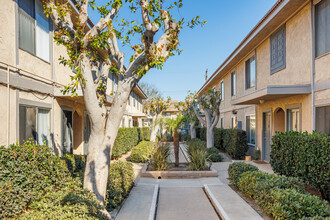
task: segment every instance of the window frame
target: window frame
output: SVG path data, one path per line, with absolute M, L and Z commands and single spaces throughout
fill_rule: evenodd
M 284 24 L 270 36 L 270 73 L 271 75 L 277 72 L 286 68 L 286 24 Z M 283 34 L 283 39 L 284 43 L 282 44 L 283 48 L 282 47 L 283 55 L 283 64 L 281 65 L 278 64 L 278 61 L 276 64 L 272 65 L 272 58 L 273 50 L 274 50 L 272 46 L 273 46 L 272 43 L 274 41 L 278 41 L 280 36 L 281 38 Z M 279 49 L 277 44 L 276 50 L 276 54 L 278 54 L 278 51 Z M 276 59 L 278 58 L 277 56 Z
M 322 121 L 326 122 L 324 124 L 325 128 L 326 130 L 327 129 L 326 124 L 327 124 L 326 121 L 327 110 L 330 111 L 330 103 L 329 104 L 321 106 L 316 106 L 315 111 L 315 130 L 316 128 L 317 132 L 321 132 L 321 133 L 330 135 L 330 128 L 328 128 L 329 130 L 327 134 L 325 129 L 325 132 L 324 130 L 317 129 L 320 127 L 318 126 L 323 126 L 318 123 L 319 110 L 324 108 L 324 112 L 321 113 L 325 115 L 322 115 L 321 117 Z M 328 120 L 330 121 L 330 116 Z M 327 109 L 328 107 L 329 109 Z
M 254 134 L 254 139 L 255 143 L 254 144 L 250 142 L 249 142 L 249 138 L 247 134 L 248 144 L 248 145 L 255 146 L 256 144 L 256 115 L 254 114 L 248 114 L 246 115 L 245 116 L 245 128 L 246 134 L 247 132 L 250 136 L 250 140 L 251 142 L 251 123 L 249 125 L 249 132 L 247 128 L 248 122 L 247 124 L 248 120 L 247 119 L 249 116 L 250 120 L 251 121 L 251 116 L 253 116 L 255 121 Z
M 286 131 L 292 131 L 294 130 L 289 130 L 289 126 L 290 120 L 289 115 L 289 111 L 291 111 L 295 109 L 298 109 L 299 111 L 299 125 L 298 132 L 301 131 L 302 131 L 302 107 L 301 103 L 297 104 L 293 104 L 287 105 L 285 107 L 285 119 Z
M 245 61 L 245 90 L 246 90 L 257 87 L 256 86 L 256 71 L 257 73 L 256 66 L 256 55 L 252 55 L 250 58 Z M 254 70 L 254 85 L 251 84 L 251 64 L 253 60 L 254 62 L 255 67 Z
M 224 101 L 225 97 L 225 91 L 224 84 L 224 80 L 221 80 L 220 85 L 220 94 L 221 92 L 220 97 L 221 101 Z
M 327 43 L 330 45 L 330 38 L 328 38 L 325 36 L 323 40 L 325 41 L 324 44 L 324 51 L 319 52 L 318 49 L 319 49 L 318 46 L 319 39 L 318 38 L 318 30 L 321 29 L 323 30 L 324 28 L 325 33 L 330 32 L 330 24 L 328 24 L 328 26 L 325 24 L 324 23 L 324 27 L 318 28 L 318 7 L 321 7 L 322 4 L 329 4 L 329 5 L 324 7 L 329 7 L 329 8 L 326 8 L 330 11 L 330 2 L 326 2 L 327 0 L 321 0 L 316 4 L 314 6 L 314 30 L 314 53 L 315 59 L 321 57 L 330 53 L 330 47 L 329 45 L 329 49 L 327 52 Z M 330 20 L 330 19 L 326 17 L 324 20 Z M 329 26 L 329 28 L 327 31 L 326 27 L 327 27 Z M 324 13 L 329 16 L 326 12 L 324 12 Z
M 236 71 L 233 71 L 231 74 L 231 96 L 236 96 L 237 90 L 237 76 Z M 234 78 L 235 75 L 235 81 L 233 80 Z

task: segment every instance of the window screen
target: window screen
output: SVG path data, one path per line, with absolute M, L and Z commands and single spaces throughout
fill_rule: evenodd
M 246 89 L 250 88 L 255 86 L 256 70 L 255 63 L 255 58 L 254 56 L 247 60 L 246 63 L 246 68 L 245 72 L 246 76 Z
M 318 3 L 315 7 L 315 42 L 316 50 L 315 52 L 317 57 L 327 53 L 330 52 L 330 0 L 322 0 L 322 1 Z
M 231 94 L 232 96 L 236 95 L 236 72 L 233 72 L 231 75 Z
M 271 35 L 270 40 L 270 69 L 271 73 L 274 73 L 286 67 L 286 41 L 285 30 L 285 26 L 282 26 L 277 32 Z
M 330 135 L 330 104 L 329 106 L 319 107 L 316 108 L 316 129 L 318 132 L 322 132 L 322 133 Z
M 28 140 L 31 139 L 35 141 L 37 140 L 37 134 L 36 115 L 36 108 L 32 107 L 19 106 L 19 126 L 20 124 L 19 130 L 20 144 L 23 144 L 23 142 Z
M 255 144 L 255 116 L 253 115 L 249 116 L 246 116 L 246 125 L 247 139 L 249 144 Z

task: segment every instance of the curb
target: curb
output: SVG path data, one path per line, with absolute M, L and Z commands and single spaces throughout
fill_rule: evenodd
M 159 184 L 155 184 L 155 187 L 153 196 L 151 205 L 150 210 L 149 216 L 148 220 L 154 220 L 156 217 L 156 213 L 157 203 L 159 192 Z
M 220 204 L 216 199 L 215 197 L 209 188 L 207 184 L 204 184 L 204 189 L 207 196 L 210 200 L 212 204 L 221 218 L 221 219 L 226 220 L 230 220 L 229 216 L 227 214 L 223 208 Z

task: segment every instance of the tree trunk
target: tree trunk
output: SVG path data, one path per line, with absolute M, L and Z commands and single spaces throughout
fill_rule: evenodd
M 151 132 L 150 141 L 155 142 L 156 142 L 157 134 L 160 128 L 160 124 L 156 122 L 157 118 L 158 117 L 153 117 L 152 129 Z
M 178 167 L 179 165 L 179 135 L 177 130 L 175 130 L 173 136 L 174 151 L 175 157 L 175 167 Z
M 191 123 L 190 124 L 190 133 L 191 139 L 192 139 L 196 138 L 196 134 L 195 123 L 193 122 Z
M 215 147 L 214 146 L 214 130 L 210 127 L 212 126 L 207 126 L 207 131 L 205 132 L 207 132 L 206 136 L 207 142 L 207 148 Z

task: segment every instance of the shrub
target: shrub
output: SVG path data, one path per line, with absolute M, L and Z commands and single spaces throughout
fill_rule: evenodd
M 126 153 L 139 143 L 139 135 L 138 128 L 119 128 L 117 136 L 114 143 L 114 146 L 112 150 L 112 158 L 116 159 L 120 157 L 122 155 Z
M 215 128 L 214 131 L 214 147 L 216 147 L 218 149 L 225 150 L 223 143 L 223 141 L 225 129 L 219 128 Z
M 110 211 L 118 207 L 122 202 L 128 195 L 130 191 L 134 184 L 135 175 L 134 174 L 133 164 L 129 162 L 117 161 L 116 162 L 110 164 L 109 175 L 107 185 L 106 206 L 108 211 L 109 210 Z
M 237 162 L 229 165 L 228 171 L 229 179 L 232 185 L 236 188 L 237 188 L 237 185 L 240 175 L 245 172 L 250 171 L 258 171 L 259 169 L 255 166 L 248 164 L 247 164 L 243 162 Z
M 254 150 L 254 159 L 256 160 L 260 160 L 261 158 L 261 154 L 260 150 Z
M 190 135 L 188 134 L 181 134 L 180 132 L 179 136 L 179 140 L 182 141 L 187 141 L 191 139 Z
M 275 219 L 297 219 L 301 218 L 308 219 L 308 217 L 312 217 L 316 216 L 323 217 L 330 216 L 330 208 L 325 201 L 321 201 L 318 197 L 309 195 L 302 187 L 303 183 L 299 179 L 290 177 L 280 176 L 274 174 L 270 174 L 256 170 L 257 168 L 253 166 L 244 165 L 244 163 L 232 163 L 229 168 L 229 178 L 232 184 L 245 195 L 254 199 L 260 208 L 266 213 L 270 215 Z M 250 171 L 243 171 L 248 170 Z
M 291 132 L 277 133 L 273 137 L 272 141 L 271 158 L 270 164 L 275 172 L 283 175 L 301 178 L 305 182 L 314 186 L 321 192 L 322 198 L 329 200 L 330 198 L 330 162 L 330 136 L 324 135 L 314 132 L 312 134 L 290 131 Z
M 199 148 L 201 149 L 196 149 L 192 151 L 188 154 L 190 161 L 188 165 L 188 170 L 195 170 L 193 171 L 200 170 L 205 170 L 206 168 L 206 148 Z
M 137 146 L 133 147 L 130 158 L 132 162 L 141 163 L 143 163 L 147 161 L 152 154 L 152 153 L 154 149 L 154 143 L 149 141 L 141 141 Z
M 145 127 L 139 128 L 138 126 L 137 130 L 138 128 L 139 138 L 139 142 L 144 141 L 150 141 L 150 129 L 149 127 Z
M 207 128 L 206 127 L 202 127 L 200 130 L 200 140 L 205 141 L 206 141 L 206 134 Z
M 23 219 L 43 219 L 43 217 L 50 218 L 64 219 L 65 217 L 78 219 L 84 216 L 85 219 L 102 219 L 101 207 L 95 199 L 92 193 L 82 189 L 81 181 L 72 177 L 64 161 L 52 153 L 48 146 L 39 146 L 29 141 L 21 145 L 12 145 L 8 147 L 0 147 L 0 218 L 5 218 L 19 217 Z
M 246 132 L 242 130 L 234 129 L 225 129 L 223 136 L 223 145 L 227 153 L 231 156 L 235 158 L 240 158 L 245 156 L 248 150 L 247 137 Z
M 151 166 L 153 170 L 161 171 L 162 170 L 166 170 L 169 166 L 169 158 L 171 153 L 170 149 L 170 145 L 166 143 L 167 144 L 160 144 L 156 147 L 154 152 L 152 156 L 151 162 Z
M 204 141 L 199 140 L 201 139 L 194 138 L 196 139 L 192 139 L 188 141 L 187 142 L 186 151 L 188 155 L 188 157 L 190 153 L 195 150 L 202 149 L 206 149 L 206 142 Z
M 222 156 L 217 148 L 213 147 L 211 148 L 207 148 L 206 153 L 207 160 L 213 162 L 221 162 L 223 160 L 223 156 Z

